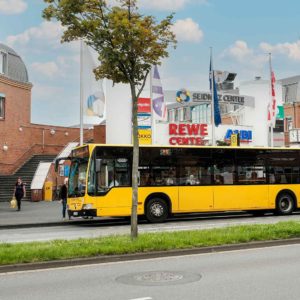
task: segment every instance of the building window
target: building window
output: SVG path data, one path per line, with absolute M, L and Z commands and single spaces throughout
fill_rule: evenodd
M 175 109 L 174 112 L 174 121 L 177 122 L 179 121 L 179 115 L 178 110 L 180 109 Z
M 206 123 L 206 124 L 210 123 L 210 105 L 208 104 L 203 104 L 192 107 L 191 111 L 192 117 L 192 123 Z
M 298 87 L 298 83 L 295 83 L 291 84 L 283 86 L 283 95 L 284 103 L 292 103 L 297 102 L 297 95 Z
M 7 54 L 6 53 L 0 51 L 0 74 L 2 74 L 6 73 L 5 70 L 6 72 L 6 68 Z
M 184 118 L 184 108 L 180 108 L 178 109 L 179 121 L 181 122 L 185 121 Z
M 0 119 L 4 119 L 5 115 L 5 98 L 1 96 L 0 97 Z
M 175 120 L 175 111 L 176 110 L 172 109 L 168 111 L 168 118 L 169 122 L 174 122 Z

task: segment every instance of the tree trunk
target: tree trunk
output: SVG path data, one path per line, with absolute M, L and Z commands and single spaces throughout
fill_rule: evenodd
M 138 105 L 138 101 L 136 93 L 134 84 L 130 84 L 131 89 L 132 101 L 132 129 L 133 149 L 132 172 L 132 198 L 131 221 L 131 238 L 136 239 L 138 235 L 137 217 L 138 197 L 138 176 L 139 154 L 139 150 L 138 127 L 137 119 Z

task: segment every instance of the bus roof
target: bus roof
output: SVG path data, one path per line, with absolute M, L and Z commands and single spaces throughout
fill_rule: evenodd
M 225 149 L 244 149 L 269 150 L 300 150 L 300 148 L 282 147 L 273 147 L 253 146 L 247 146 L 249 147 L 241 146 L 203 146 L 183 145 L 139 145 L 140 148 L 174 148 L 174 149 L 179 148 L 183 148 L 204 149 L 218 149 L 222 148 Z M 133 145 L 131 144 L 102 144 L 92 143 L 90 144 L 83 144 L 85 145 L 75 147 L 74 149 L 77 149 L 86 146 L 88 146 L 93 148 L 98 146 L 105 147 L 133 147 Z

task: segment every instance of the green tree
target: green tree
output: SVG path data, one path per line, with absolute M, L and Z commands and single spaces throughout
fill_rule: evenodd
M 64 33 L 62 37 L 62 42 L 69 42 L 80 39 L 84 41 L 98 53 L 100 65 L 94 70 L 96 79 L 106 78 L 111 80 L 115 83 L 122 83 L 129 84 L 132 98 L 132 125 L 133 147 L 132 174 L 132 199 L 131 222 L 131 237 L 135 239 L 138 235 L 137 218 L 138 188 L 138 172 L 139 150 L 137 115 L 137 101 L 144 87 L 152 66 L 161 64 L 162 59 L 168 57 L 168 46 L 176 46 L 175 37 L 171 30 L 173 15 L 168 16 L 159 22 L 152 16 L 146 16 L 139 13 L 136 0 L 115 0 L 116 6 L 109 6 L 106 0 L 43 0 L 48 4 L 43 13 L 43 17 L 49 20 L 53 18 L 59 20 L 65 29 Z

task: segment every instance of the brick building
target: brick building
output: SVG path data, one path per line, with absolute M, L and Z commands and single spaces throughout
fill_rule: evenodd
M 294 147 L 300 147 L 300 94 L 299 90 L 300 82 L 300 75 L 286 78 L 281 80 L 283 95 L 284 114 L 285 118 L 284 120 L 285 136 L 285 141 L 286 145 Z
M 0 175 L 12 174 L 26 161 L 35 154 L 49 154 L 56 155 L 64 148 L 66 144 L 72 141 L 79 141 L 79 128 L 75 128 L 34 124 L 31 123 L 31 92 L 33 85 L 30 83 L 27 69 L 21 57 L 12 49 L 0 43 Z M 93 140 L 93 130 L 84 130 L 84 141 L 88 141 Z

